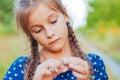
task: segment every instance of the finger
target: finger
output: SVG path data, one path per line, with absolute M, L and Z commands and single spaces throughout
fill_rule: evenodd
M 59 61 L 51 59 L 50 60 L 49 59 L 47 63 L 46 63 L 48 67 L 47 68 L 47 69 L 52 68 L 54 72 L 58 72 L 61 71 L 61 65 L 62 65 Z
M 43 78 L 43 76 L 47 76 L 51 75 L 51 72 L 44 68 L 45 69 L 38 69 L 38 67 L 33 78 L 34 80 L 38 80 Z
M 73 75 L 79 79 L 80 80 L 90 80 L 88 75 L 83 75 L 77 72 L 73 71 Z
M 50 70 L 46 69 L 42 72 L 44 72 L 46 76 L 47 74 L 48 76 L 52 74 L 52 72 Z
M 72 71 L 73 70 L 81 74 L 86 75 L 87 74 L 87 70 L 84 69 L 87 69 L 83 67 L 78 65 L 73 64 L 69 64 L 68 68 L 69 67 Z
M 42 69 L 37 69 L 36 72 L 37 75 L 41 75 L 42 76 L 47 75 L 51 75 L 51 72 L 47 69 L 43 68 L 45 69 L 40 70 Z M 40 72 L 41 72 L 41 73 L 40 74 Z
M 63 64 L 65 65 L 74 64 L 78 64 L 82 66 L 84 66 L 84 62 L 86 62 L 80 58 L 74 57 L 64 57 L 62 60 Z

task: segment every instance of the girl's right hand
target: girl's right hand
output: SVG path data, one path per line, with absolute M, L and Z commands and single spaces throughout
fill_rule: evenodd
M 48 80 L 53 80 L 53 78 L 62 72 L 63 72 L 64 69 L 62 68 L 64 68 L 62 64 L 62 63 L 57 60 L 51 59 L 48 60 L 44 62 L 39 65 L 38 66 L 35 73 L 33 80 L 45 80 L 43 79 Z

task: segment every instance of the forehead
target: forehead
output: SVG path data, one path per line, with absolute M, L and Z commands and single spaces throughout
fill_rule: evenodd
M 48 16 L 56 12 L 57 11 L 55 11 L 50 8 L 48 8 L 50 7 L 44 4 L 41 3 L 37 5 L 31 13 L 29 17 L 29 23 L 34 23 L 34 21 L 42 19 L 44 19 L 48 18 Z

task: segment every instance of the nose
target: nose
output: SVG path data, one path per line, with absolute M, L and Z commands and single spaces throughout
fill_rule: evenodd
M 47 27 L 46 32 L 47 38 L 52 38 L 55 34 L 51 28 L 48 29 Z

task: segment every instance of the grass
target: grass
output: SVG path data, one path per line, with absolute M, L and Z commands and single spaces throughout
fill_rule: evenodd
M 25 55 L 29 55 L 29 50 L 25 47 L 30 47 L 26 44 L 28 44 L 27 41 L 28 40 L 24 40 L 26 39 L 21 37 L 22 36 L 19 36 L 15 35 L 17 36 L 13 35 L 15 36 L 10 35 L 6 35 L 4 36 L 0 35 L 0 80 L 2 80 L 3 76 L 7 70 L 8 68 L 11 64 L 18 56 Z
M 27 41 L 23 35 L 2 35 L 4 36 L 0 36 L 0 80 L 2 80 L 3 77 L 5 73 L 11 64 L 18 56 L 25 55 L 29 55 L 30 51 L 29 53 L 29 49 L 26 48 L 29 48 L 28 42 Z M 115 78 L 111 72 L 110 71 L 108 67 L 107 66 L 107 71 L 109 76 L 109 80 L 115 80 Z
M 112 27 L 108 27 L 100 26 L 102 27 L 93 28 L 89 29 L 91 28 L 81 28 L 76 32 L 83 34 L 91 43 L 97 47 L 102 51 L 113 58 L 116 62 L 120 63 L 120 35 L 119 37 L 120 33 L 120 27 L 115 27 L 117 26 Z

